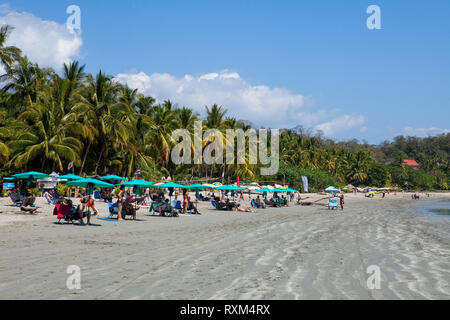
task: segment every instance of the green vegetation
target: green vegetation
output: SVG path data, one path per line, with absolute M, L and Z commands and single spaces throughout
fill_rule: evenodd
M 301 188 L 301 175 L 309 178 L 310 190 L 320 190 L 330 185 L 343 186 L 349 183 L 359 186 L 366 185 L 379 187 L 395 185 L 411 189 L 448 189 L 450 173 L 450 134 L 421 139 L 413 137 L 396 137 L 393 142 L 385 142 L 378 146 L 356 141 L 337 142 L 301 129 L 281 131 L 280 144 L 280 170 L 276 176 L 259 176 L 259 166 L 249 163 L 247 154 L 245 164 L 175 165 L 170 161 L 170 150 L 175 144 L 170 135 L 176 128 L 186 128 L 192 131 L 194 122 L 200 116 L 187 107 L 181 108 L 169 101 L 157 103 L 154 98 L 139 94 L 137 90 L 115 82 L 112 77 L 100 71 L 95 75 L 86 74 L 83 67 L 76 62 L 65 65 L 61 74 L 40 67 L 23 56 L 18 48 L 5 46 L 6 40 L 12 29 L 4 25 L 0 31 L 0 63 L 7 73 L 0 76 L 2 87 L 0 91 L 0 175 L 4 176 L 23 171 L 33 170 L 47 172 L 54 171 L 65 172 L 68 162 L 73 161 L 78 175 L 102 175 L 107 173 L 131 177 L 137 169 L 141 169 L 143 178 L 152 180 L 171 175 L 174 180 L 224 176 L 225 180 L 235 180 L 237 176 L 256 181 L 285 182 L 296 188 Z M 240 128 L 244 130 L 252 128 L 244 121 L 228 117 L 226 108 L 216 105 L 206 107 L 206 117 L 203 122 L 204 129 L 216 128 L 222 131 Z M 413 169 L 401 163 L 403 159 L 416 159 L 421 166 L 417 169 Z M 210 141 L 203 141 L 204 148 Z

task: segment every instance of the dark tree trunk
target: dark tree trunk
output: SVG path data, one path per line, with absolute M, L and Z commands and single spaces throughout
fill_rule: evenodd
M 100 153 L 95 167 L 94 174 L 97 174 L 97 170 L 100 164 L 101 159 L 104 151 L 104 147 L 103 146 Z
M 84 168 L 87 157 L 88 154 L 91 146 L 91 142 L 89 142 L 87 147 L 86 150 L 85 155 L 84 155 L 82 163 L 79 174 L 81 177 Z

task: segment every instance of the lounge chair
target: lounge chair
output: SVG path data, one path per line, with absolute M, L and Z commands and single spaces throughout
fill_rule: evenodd
M 215 209 L 225 211 L 230 211 L 234 209 L 235 204 L 230 202 L 231 203 L 222 203 L 216 200 L 210 200 L 211 203 Z
M 183 210 L 183 209 L 181 205 L 181 201 L 179 200 L 173 200 L 173 208 L 178 211 L 179 214 L 181 214 Z
M 108 206 L 108 207 L 110 214 L 109 218 L 113 218 L 114 215 L 118 215 L 119 210 L 118 205 L 117 203 L 107 202 Z M 130 212 L 128 212 L 123 206 L 122 211 L 122 217 L 124 220 L 126 216 L 129 215 L 134 215 Z
M 71 206 L 66 204 L 56 204 L 53 213 L 53 215 L 57 215 L 58 221 L 58 223 L 62 223 L 62 220 L 73 224 L 74 221 L 80 220 L 80 205 L 78 205 L 75 209 L 75 206 Z M 89 212 L 83 212 L 83 218 L 87 217 L 88 213 Z
M 20 199 L 14 197 L 13 194 L 10 194 L 10 198 L 13 203 L 13 205 L 20 207 L 22 205 L 23 201 Z

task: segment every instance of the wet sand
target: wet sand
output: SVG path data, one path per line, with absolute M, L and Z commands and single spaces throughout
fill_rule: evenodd
M 9 199 L 0 199 L 0 251 L 0 299 L 450 299 L 450 216 L 441 217 L 423 212 L 419 209 L 426 201 L 411 201 L 408 195 L 390 195 L 385 199 L 366 199 L 361 195 L 346 196 L 345 211 L 330 211 L 320 206 L 294 206 L 278 209 L 260 209 L 255 213 L 211 211 L 209 202 L 200 204 L 201 216 L 190 215 L 172 219 L 152 216 L 145 210 L 138 211 L 138 221 L 105 221 L 93 218 L 95 226 L 57 225 L 51 213 L 52 208 L 40 198 L 37 203 L 40 208 L 38 216 L 7 214 L 3 212 L 19 210 L 9 206 Z M 67 275 L 66 270 L 69 265 L 78 265 L 81 270 L 81 290 L 69 290 L 66 286 Z M 378 291 L 367 288 L 367 267 L 377 265 L 381 272 L 381 287 Z M 101 216 L 107 216 L 107 205 L 96 201 Z M 447 193 L 438 196 L 450 198 Z

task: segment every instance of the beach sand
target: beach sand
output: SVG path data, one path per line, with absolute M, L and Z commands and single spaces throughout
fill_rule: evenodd
M 138 221 L 105 221 L 93 218 L 94 226 L 58 225 L 49 205 L 39 198 L 37 203 L 40 208 L 37 216 L 9 214 L 20 209 L 9 206 L 10 199 L 0 198 L 0 299 L 450 299 L 450 217 L 432 215 L 419 210 L 426 200 L 412 201 L 409 194 L 388 195 L 386 199 L 367 199 L 359 195 L 346 195 L 344 211 L 329 211 L 326 207 L 292 205 L 288 208 L 259 210 L 255 213 L 214 211 L 208 202 L 199 204 L 200 216 L 190 215 L 171 218 L 152 216 L 145 210 L 138 210 Z M 81 268 L 81 290 L 71 290 L 66 288 L 67 268 L 72 264 Z M 372 265 L 379 266 L 381 277 L 381 288 L 372 290 L 367 287 L 367 268 Z M 95 201 L 101 216 L 108 216 L 106 203 Z M 449 194 L 438 194 L 430 198 L 444 197 L 449 198 Z M 313 195 L 313 200 L 325 196 Z

